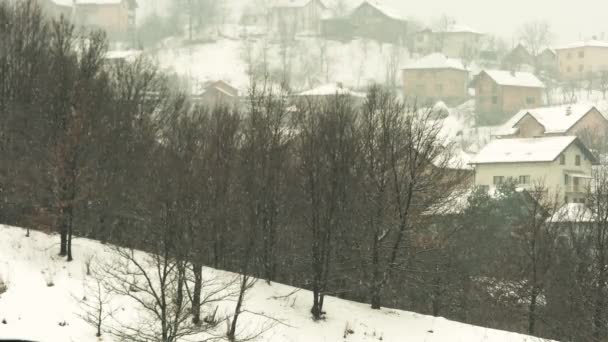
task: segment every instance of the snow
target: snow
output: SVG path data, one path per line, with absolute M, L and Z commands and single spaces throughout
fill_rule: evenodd
M 459 70 L 466 71 L 466 69 L 460 60 L 448 57 L 440 53 L 432 53 L 414 62 L 403 67 L 402 69 L 406 70 L 429 69 L 454 69 Z
M 505 123 L 503 127 L 495 134 L 500 135 L 510 135 L 517 132 L 517 125 L 526 115 L 530 115 L 540 124 L 545 128 L 545 134 L 557 134 L 566 132 L 595 107 L 592 103 L 577 103 L 576 104 L 555 106 L 521 110 Z
M 63 6 L 70 7 L 73 5 L 73 1 L 71 0 L 53 0 L 51 1 L 57 5 Z
M 451 33 L 466 33 L 483 34 L 483 33 L 463 24 L 452 24 L 454 25 L 450 25 L 446 31 L 446 32 Z
M 593 40 L 586 40 L 574 42 L 569 44 L 554 48 L 556 49 L 554 50 L 559 50 L 570 49 L 586 47 L 591 47 L 608 48 L 608 42 L 604 41 L 595 40 L 591 39 Z
M 552 216 L 547 219 L 547 222 L 558 223 L 589 223 L 595 221 L 595 216 L 589 207 L 582 203 L 567 203 L 559 208 Z
M 331 84 L 326 84 L 297 94 L 297 96 L 322 96 L 343 95 L 347 95 L 362 98 L 366 97 L 366 94 L 358 92 L 352 91 L 351 89 L 344 87 L 339 83 L 329 83 Z
M 129 61 L 137 59 L 142 53 L 142 51 L 140 50 L 110 50 L 112 51 L 108 51 L 105 55 L 105 59 L 112 60 L 112 59 L 129 60 Z
M 77 4 L 92 4 L 97 5 L 116 4 L 120 4 L 120 3 L 125 0 L 75 0 Z
M 296 89 L 304 90 L 339 79 L 346 86 L 357 89 L 366 87 L 371 82 L 381 83 L 386 81 L 389 60 L 396 47 L 392 44 L 372 42 L 364 39 L 342 42 L 309 37 L 296 39 L 290 48 L 291 64 L 293 75 L 292 86 Z M 259 63 L 265 48 L 268 58 L 269 70 L 275 74 L 280 74 L 281 68 L 280 44 L 262 40 L 258 40 L 248 43 L 237 38 L 223 38 L 211 43 L 182 46 L 165 46 L 151 53 L 161 67 L 173 71 L 189 79 L 194 83 L 200 83 L 210 80 L 222 79 L 244 91 L 249 85 L 247 55 L 248 51 L 252 51 L 254 62 Z M 408 57 L 403 48 L 400 52 L 399 64 L 407 63 Z M 325 66 L 322 71 L 320 59 L 322 46 L 325 50 Z
M 305 6 L 313 0 L 275 0 L 271 2 L 269 7 L 303 7 Z
M 471 164 L 507 163 L 530 162 L 552 162 L 569 146 L 578 139 L 574 136 L 559 136 L 555 137 L 530 138 L 516 139 L 497 139 L 492 141 L 481 150 L 472 160 Z
M 93 328 L 85 324 L 77 315 L 81 312 L 78 301 L 84 294 L 84 283 L 90 280 L 85 274 L 84 260 L 86 256 L 94 256 L 94 260 L 112 260 L 107 247 L 95 241 L 77 238 L 73 242 L 75 261 L 68 263 L 55 256 L 58 236 L 33 231 L 28 239 L 24 229 L 0 225 L 0 274 L 8 283 L 8 291 L 0 295 L 0 319 L 6 320 L 6 324 L 0 324 L 0 338 L 15 338 L 54 342 L 73 341 L 90 342 L 99 341 Z M 310 317 L 311 292 L 276 283 L 269 285 L 259 280 L 248 294 L 245 303 L 245 310 L 262 310 L 265 314 L 284 321 L 289 325 L 278 325 L 263 334 L 258 340 L 270 342 L 348 341 L 355 342 L 369 342 L 381 340 L 388 342 L 406 341 L 413 342 L 528 342 L 544 340 L 524 335 L 479 327 L 404 311 L 388 309 L 371 310 L 367 304 L 357 303 L 326 296 L 327 320 L 314 323 Z M 135 304 L 124 298 L 113 298 L 110 305 L 120 310 L 120 317 L 126 320 L 138 318 Z M 267 318 L 257 315 L 244 314 L 241 318 L 243 323 L 253 327 L 263 325 Z M 233 277 L 230 273 L 205 268 L 202 274 Z M 344 330 L 347 325 L 355 332 L 343 339 Z M 234 301 L 226 301 L 219 304 L 229 308 L 233 307 Z M 103 334 L 102 341 L 113 342 L 111 335 Z M 46 286 L 46 279 L 52 279 L 55 285 L 51 287 Z M 295 292 L 292 296 L 278 298 Z M 60 327 L 59 322 L 66 322 Z M 223 325 L 217 329 L 224 329 Z
M 485 73 L 491 78 L 499 85 L 506 86 L 517 86 L 524 87 L 543 88 L 545 87 L 542 81 L 537 77 L 533 74 L 529 72 L 514 72 L 503 70 L 483 70 L 482 73 Z
M 406 20 L 402 13 L 396 9 L 386 4 L 384 1 L 380 0 L 367 0 L 362 3 L 359 7 L 364 4 L 366 3 L 371 6 L 375 8 L 382 13 L 388 17 L 397 20 L 402 20 L 400 21 Z

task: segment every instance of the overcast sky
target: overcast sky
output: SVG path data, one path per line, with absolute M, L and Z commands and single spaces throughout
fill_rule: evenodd
M 560 44 L 567 43 L 580 38 L 584 39 L 595 35 L 599 38 L 602 32 L 606 32 L 606 39 L 608 39 L 608 0 L 385 0 L 408 16 L 412 16 L 428 23 L 444 14 L 454 17 L 461 23 L 481 31 L 500 35 L 511 40 L 517 28 L 527 21 L 542 19 L 549 21 L 556 35 L 556 43 Z

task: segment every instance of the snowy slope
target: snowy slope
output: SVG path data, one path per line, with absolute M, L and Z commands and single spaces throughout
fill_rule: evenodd
M 293 75 L 293 86 L 302 91 L 321 84 L 333 82 L 341 82 L 346 86 L 358 89 L 364 88 L 371 82 L 385 83 L 389 62 L 397 56 L 396 66 L 409 62 L 409 56 L 403 48 L 397 49 L 391 44 L 382 44 L 368 40 L 357 39 L 349 42 L 341 42 L 308 37 L 299 37 L 289 48 L 288 53 Z M 267 54 L 271 73 L 279 73 L 282 67 L 281 47 L 278 43 L 259 40 L 249 44 L 244 40 L 233 38 L 221 38 L 214 42 L 181 47 L 162 47 L 151 54 L 162 68 L 174 71 L 190 79 L 195 83 L 210 80 L 223 79 L 240 89 L 246 89 L 249 81 L 247 74 L 248 67 L 247 58 L 248 53 L 252 55 L 255 63 L 261 63 L 264 48 Z
M 28 239 L 23 229 L 0 225 L 0 276 L 8 282 L 8 291 L 0 296 L 0 320 L 6 320 L 6 324 L 0 323 L 0 338 L 27 338 L 39 341 L 98 341 L 92 328 L 84 323 L 77 315 L 80 311 L 77 298 L 82 296 L 83 284 L 86 280 L 84 262 L 86 256 L 93 255 L 98 259 L 108 258 L 106 247 L 95 241 L 80 239 L 74 240 L 75 262 L 68 263 L 55 257 L 58 238 L 34 231 Z M 326 298 L 327 321 L 315 323 L 310 318 L 309 307 L 312 295 L 304 289 L 285 299 L 273 299 L 293 292 L 295 288 L 275 283 L 270 286 L 262 282 L 257 282 L 253 289 L 248 293 L 245 308 L 251 310 L 263 310 L 264 314 L 283 320 L 290 326 L 278 325 L 260 337 L 259 341 L 284 342 L 337 341 L 380 341 L 436 342 L 441 341 L 457 342 L 496 341 L 512 342 L 539 341 L 539 339 L 517 334 L 483 328 L 403 311 L 385 309 L 378 311 L 371 310 L 368 305 L 332 298 Z M 260 326 L 265 324 L 263 316 L 244 316 L 244 322 L 250 326 Z M 120 317 L 133 317 L 133 307 L 124 301 L 116 301 L 126 313 Z M 230 273 L 206 269 L 203 274 L 214 273 L 230 278 Z M 343 337 L 347 323 L 355 333 Z M 46 283 L 51 277 L 55 285 L 47 288 Z M 103 335 L 103 341 L 112 341 L 109 335 Z M 223 303 L 228 309 L 234 302 Z M 66 322 L 65 326 L 60 326 L 59 322 Z

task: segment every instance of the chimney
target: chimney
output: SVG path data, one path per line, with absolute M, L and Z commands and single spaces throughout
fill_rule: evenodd
M 570 116 L 572 114 L 572 110 L 571 106 L 567 106 L 566 109 L 566 116 Z

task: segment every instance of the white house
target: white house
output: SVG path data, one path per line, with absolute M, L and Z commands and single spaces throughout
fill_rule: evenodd
M 548 193 L 548 197 L 562 203 L 580 202 L 584 200 L 592 173 L 592 166 L 598 164 L 598 160 L 576 136 L 553 136 L 555 137 L 501 139 L 493 140 L 476 155 L 471 162 L 475 169 L 475 184 L 489 190 L 495 189 L 499 185 L 510 180 L 520 187 L 526 189 L 531 189 L 538 185 L 542 185 Z

